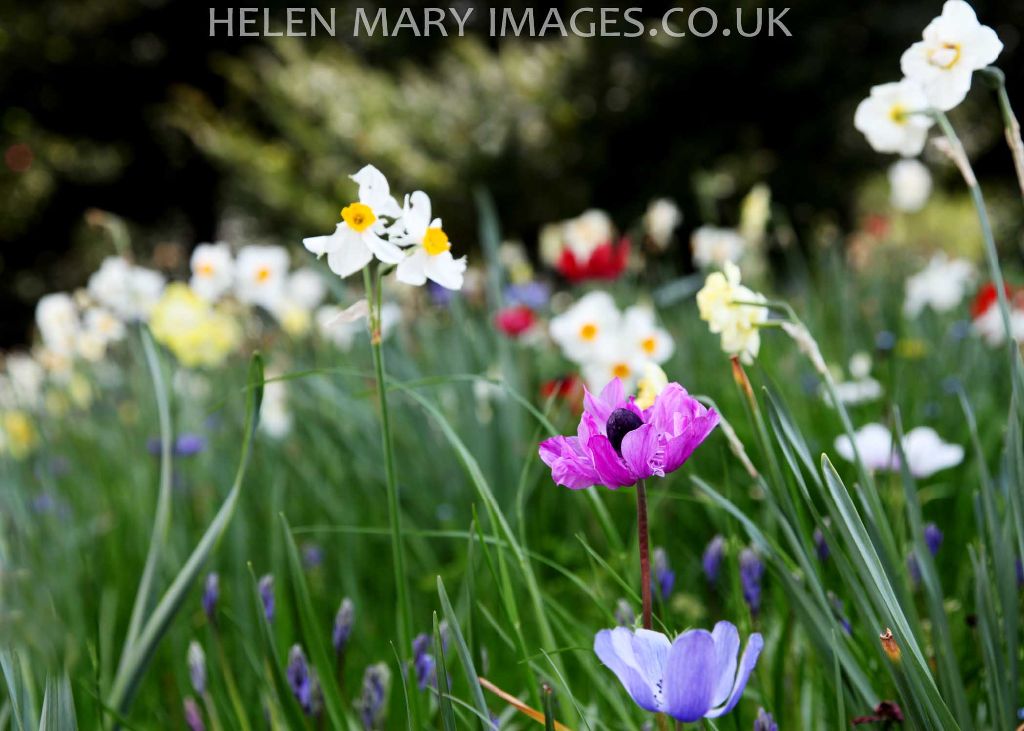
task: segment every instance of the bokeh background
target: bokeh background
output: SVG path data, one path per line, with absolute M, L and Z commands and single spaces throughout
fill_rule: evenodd
M 338 36 L 300 39 L 208 37 L 209 5 L 163 0 L 91 0 L 87 3 L 0 1 L 0 241 L 1 345 L 9 346 L 29 339 L 33 304 L 45 292 L 79 287 L 109 250 L 107 240 L 87 223 L 90 208 L 112 211 L 129 222 L 136 257 L 163 270 L 181 269 L 195 243 L 213 240 L 298 244 L 300 236 L 329 231 L 350 189 L 345 175 L 372 160 L 398 189 L 429 188 L 458 245 L 472 251 L 477 233 L 472 191 L 484 187 L 494 196 L 506 236 L 520 239 L 535 253 L 539 226 L 596 207 L 606 208 L 625 229 L 655 196 L 671 196 L 685 212 L 681 236 L 703 223 L 734 225 L 741 197 L 757 182 L 767 183 L 793 245 L 805 247 L 834 231 L 855 229 L 884 199 L 884 162 L 852 127 L 853 108 L 872 85 L 899 78 L 899 56 L 941 6 L 936 0 L 832 2 L 785 0 L 790 37 L 493 39 L 481 27 L 488 6 L 477 3 L 469 38 L 351 38 L 353 4 L 337 4 Z M 953 114 L 993 205 L 1004 256 L 1019 257 L 1021 226 L 1009 159 L 987 90 L 980 84 Z M 978 15 L 995 26 L 1006 48 L 998 63 L 1007 72 L 1010 98 L 1024 98 L 1019 28 L 1024 26 L 1024 1 L 974 2 Z M 966 204 L 953 197 L 917 235 L 947 237 L 946 248 L 978 234 Z M 708 2 L 723 21 L 740 7 L 750 13 L 757 3 Z M 940 164 L 935 172 L 939 191 L 957 189 L 954 172 Z M 659 265 L 685 271 L 691 266 L 684 247 Z M 279 19 L 289 3 L 263 1 Z M 646 15 L 659 16 L 668 5 L 643 5 Z M 562 3 L 567 14 L 582 4 Z

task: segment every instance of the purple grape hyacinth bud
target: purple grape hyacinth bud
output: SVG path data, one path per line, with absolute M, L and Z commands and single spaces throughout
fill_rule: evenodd
M 205 726 L 199 706 L 192 697 L 186 697 L 183 702 L 185 722 L 188 727 L 189 731 L 205 731 Z
M 815 545 L 816 554 L 819 560 L 823 562 L 827 560 L 830 555 L 830 551 L 821 528 L 815 528 L 813 535 L 813 541 Z
M 653 552 L 653 557 L 652 566 L 653 574 L 652 579 L 653 587 L 658 593 L 662 602 L 666 602 L 671 594 L 675 580 L 675 572 L 670 568 L 665 550 L 660 547 L 656 547 Z
M 355 701 L 355 706 L 359 713 L 360 719 L 366 731 L 372 731 L 381 727 L 386 709 L 386 701 L 390 683 L 390 671 L 385 663 L 378 663 L 367 667 L 364 673 L 360 697 Z
M 429 651 L 431 647 L 431 636 L 425 633 L 421 633 L 415 637 L 412 643 L 412 663 L 419 689 L 423 690 L 428 686 L 436 685 L 436 660 Z
M 636 619 L 635 613 L 632 607 L 625 598 L 620 598 L 617 602 L 614 616 L 618 626 L 627 627 L 632 627 Z
M 912 552 L 907 555 L 907 570 L 912 583 L 915 588 L 918 586 L 921 580 L 921 574 L 919 562 L 915 553 Z
M 760 612 L 762 590 L 761 583 L 765 568 L 763 562 L 755 551 L 750 548 L 744 548 L 739 557 L 740 569 L 740 576 L 743 596 L 749 607 L 752 614 L 756 616 Z
M 715 535 L 707 545 L 702 557 L 702 564 L 705 575 L 711 584 L 717 583 L 721 565 L 724 557 L 726 544 L 723 536 L 719 535 Z
M 289 650 L 289 658 L 286 673 L 291 690 L 306 715 L 313 716 L 317 711 L 317 685 L 315 676 L 309 665 L 301 646 L 296 644 Z
M 332 644 L 336 654 L 339 655 L 343 654 L 346 648 L 350 637 L 354 622 L 354 604 L 350 598 L 346 597 L 342 599 L 335 617 L 332 633 Z
M 944 537 L 942 532 L 935 523 L 929 522 L 924 527 L 924 540 L 928 549 L 932 556 L 936 556 L 942 544 Z
M 187 661 L 191 685 L 198 696 L 202 696 L 206 693 L 207 673 L 205 654 L 200 644 L 196 641 L 192 641 L 189 646 L 187 653 Z
M 260 578 L 258 585 L 259 594 L 263 605 L 265 617 L 268 622 L 272 622 L 274 617 L 275 609 L 274 586 L 273 575 L 267 574 Z
M 207 575 L 204 585 L 204 590 L 202 596 L 202 606 L 205 614 L 209 622 L 215 623 L 216 615 L 216 609 L 219 596 L 219 576 L 216 572 L 212 572 Z
M 778 726 L 775 722 L 771 714 L 767 712 L 764 708 L 759 708 L 758 713 L 753 726 L 753 731 L 778 731 Z
M 308 570 L 315 568 L 322 564 L 324 557 L 324 552 L 322 547 L 315 543 L 309 542 L 302 545 L 302 554 L 304 567 Z
M 201 435 L 193 433 L 186 433 L 179 436 L 176 440 L 174 446 L 174 455 L 180 457 L 188 457 L 196 455 L 204 450 L 206 446 L 206 439 Z

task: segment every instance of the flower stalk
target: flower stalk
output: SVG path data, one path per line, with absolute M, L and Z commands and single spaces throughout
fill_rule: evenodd
M 642 624 L 644 629 L 652 630 L 652 596 L 650 560 L 649 549 L 649 535 L 647 501 L 645 480 L 641 479 L 637 483 L 636 487 L 637 507 L 637 522 L 641 577 L 642 615 Z
M 363 269 L 367 301 L 370 305 L 368 313 L 371 345 L 380 414 L 381 439 L 384 458 L 384 467 L 394 574 L 398 608 L 398 645 L 403 667 L 406 661 L 412 635 L 412 619 L 406 572 L 399 495 L 394 463 L 394 455 L 388 405 L 381 328 L 382 291 L 381 280 L 382 274 L 378 269 L 375 286 L 368 267 Z M 418 698 L 412 693 L 409 704 L 414 726 L 418 726 Z

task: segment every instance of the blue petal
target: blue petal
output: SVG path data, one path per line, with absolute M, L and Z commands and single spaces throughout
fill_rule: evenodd
M 715 642 L 710 632 L 698 629 L 685 632 L 675 640 L 669 652 L 665 675 L 665 712 L 675 719 L 684 722 L 694 722 L 704 717 L 711 705 L 711 698 L 716 678 L 715 671 Z
M 716 718 L 725 714 L 732 710 L 738 702 L 757 662 L 758 657 L 763 647 L 763 639 L 761 633 L 754 633 L 749 638 L 739 663 L 739 670 L 730 696 L 726 704 L 713 709 L 705 715 L 709 718 Z
M 735 678 L 740 645 L 739 633 L 734 624 L 723 621 L 717 623 L 713 629 L 712 634 L 715 644 L 716 657 L 715 662 L 715 687 L 712 696 L 711 705 L 716 707 L 725 702 L 729 698 Z
M 658 679 L 651 679 L 644 676 L 633 651 L 633 633 L 628 629 L 620 627 L 613 630 L 602 630 L 595 635 L 594 650 L 600 660 L 613 671 L 632 698 L 644 710 L 655 712 L 660 711 L 655 694 Z

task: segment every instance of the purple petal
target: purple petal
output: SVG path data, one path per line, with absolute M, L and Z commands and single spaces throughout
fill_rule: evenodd
M 570 489 L 582 489 L 602 482 L 589 458 L 584 454 L 577 438 L 573 437 L 557 436 L 540 443 L 538 452 L 541 458 L 551 469 L 553 481 Z
M 672 644 L 664 634 L 654 631 L 643 629 L 637 629 L 632 638 L 632 647 L 636 663 L 641 673 L 655 690 L 655 700 L 660 705 L 660 686 L 664 677 L 666 661 Z
M 681 414 L 688 419 L 703 415 L 707 409 L 695 399 L 689 396 L 687 392 L 680 384 L 674 382 L 668 384 L 659 395 L 649 410 L 649 421 L 657 425 L 661 431 L 672 431 L 675 415 Z
M 724 706 L 720 706 L 707 712 L 706 716 L 710 718 L 716 718 L 725 714 L 732 710 L 738 702 L 753 670 L 763 646 L 763 639 L 761 633 L 754 633 L 749 638 L 739 663 L 739 670 L 728 701 Z
M 664 453 L 659 444 L 659 436 L 653 425 L 646 424 L 626 434 L 622 442 L 622 456 L 632 472 L 640 478 L 646 478 L 654 475 L 665 476 L 661 465 Z
M 655 696 L 655 690 L 660 679 L 651 679 L 644 676 L 637 664 L 633 651 L 633 633 L 625 628 L 620 627 L 613 630 L 602 630 L 595 635 L 594 650 L 601 662 L 611 669 L 636 703 L 645 710 L 655 712 L 659 710 Z
M 616 377 L 603 388 L 600 394 L 596 399 L 585 387 L 584 402 L 584 408 L 586 412 L 592 414 L 599 423 L 605 423 L 613 410 L 624 406 L 625 396 L 624 388 L 620 379 Z
M 710 707 L 714 684 L 715 642 L 711 634 L 705 630 L 687 630 L 677 638 L 670 649 L 664 678 L 665 712 L 675 719 L 684 722 L 694 722 L 704 717 Z
M 637 481 L 637 477 L 631 473 L 624 462 L 615 451 L 608 438 L 602 435 L 596 435 L 589 440 L 587 447 L 593 459 L 593 464 L 600 479 L 599 483 L 611 489 L 632 485 Z
M 736 626 L 724 620 L 716 624 L 712 632 L 712 636 L 715 642 L 717 679 L 711 702 L 711 706 L 718 706 L 727 700 L 731 692 L 736 673 L 740 644 L 739 634 Z
M 665 447 L 664 466 L 665 474 L 679 469 L 718 424 L 719 416 L 715 411 L 709 410 L 706 414 L 684 424 L 680 430 L 676 431 L 674 436 L 669 436 Z

